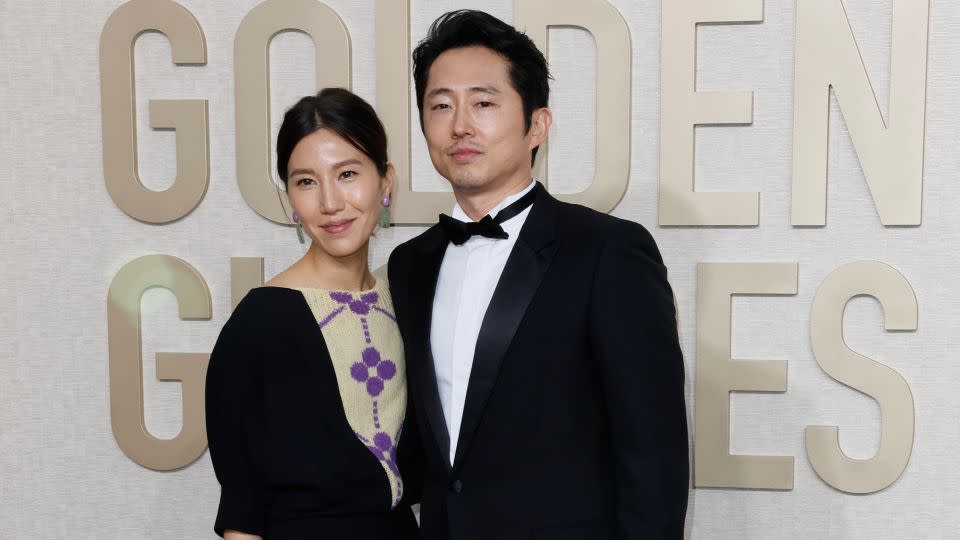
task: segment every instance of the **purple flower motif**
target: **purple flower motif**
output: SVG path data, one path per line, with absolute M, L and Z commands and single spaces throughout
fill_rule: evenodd
M 400 474 L 396 463 L 396 459 L 395 455 L 396 451 L 393 441 L 389 434 L 383 432 L 379 432 L 374 435 L 373 445 L 367 445 L 371 452 L 384 462 L 399 479 Z
M 331 292 L 329 297 L 338 303 L 348 305 L 351 310 L 356 314 L 361 316 L 366 315 L 370 312 L 371 307 L 378 302 L 379 296 L 377 292 L 370 292 L 363 295 L 358 299 L 354 299 L 353 295 L 347 292 Z
M 381 356 L 379 352 L 376 348 L 372 347 L 367 347 L 362 353 L 363 362 L 370 367 L 376 367 L 381 361 Z
M 384 382 L 381 378 L 377 377 L 372 377 L 366 381 L 366 388 L 368 392 L 371 396 L 375 397 L 380 395 L 384 388 Z
M 353 300 L 352 294 L 345 292 L 331 292 L 330 295 L 331 299 L 341 304 L 348 303 Z
M 359 382 L 365 382 L 369 377 L 369 371 L 367 367 L 362 362 L 357 362 L 351 366 L 351 374 L 354 379 Z
M 355 431 L 356 436 L 362 441 L 375 457 L 388 467 L 397 483 L 397 490 L 392 505 L 394 508 L 403 496 L 403 483 L 396 460 L 396 448 L 393 440 L 390 435 L 379 430 L 374 436 L 372 442 L 360 433 Z M 397 436 L 398 440 L 400 436 L 399 430 Z
M 369 450 L 380 460 L 384 462 L 393 470 L 398 473 L 396 470 L 394 454 L 395 452 L 395 447 L 389 434 L 381 431 L 375 434 L 373 440 L 373 444 L 367 444 Z
M 385 381 L 393 379 L 395 377 L 397 370 L 395 363 L 390 360 L 383 360 L 378 350 L 373 347 L 368 347 L 362 351 L 362 362 L 357 362 L 352 365 L 350 371 L 352 376 L 357 382 L 366 383 L 366 388 L 369 395 L 373 397 L 378 397 L 384 388 Z M 372 368 L 374 373 L 370 373 Z
M 382 432 L 378 432 L 374 437 L 374 444 L 380 449 L 384 451 L 389 451 L 393 449 L 393 446 L 391 438 L 387 433 Z
M 390 380 L 395 376 L 396 372 L 396 366 L 393 362 L 389 360 L 385 360 L 377 366 L 377 375 L 381 378 L 385 380 Z

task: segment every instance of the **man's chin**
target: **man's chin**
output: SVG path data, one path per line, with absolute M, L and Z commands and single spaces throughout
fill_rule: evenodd
M 464 173 L 460 172 L 447 178 L 454 188 L 457 188 L 465 190 L 473 190 L 485 187 L 487 183 L 487 179 L 474 174 Z

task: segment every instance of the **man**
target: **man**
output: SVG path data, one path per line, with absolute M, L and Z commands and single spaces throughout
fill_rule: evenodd
M 689 489 L 683 364 L 677 333 L 672 292 L 656 244 L 643 226 L 553 199 L 531 176 L 533 158 L 551 127 L 547 61 L 527 36 L 488 14 L 463 9 L 440 17 L 414 52 L 414 73 L 421 124 L 435 169 L 451 183 L 457 203 L 452 215 L 394 251 L 389 264 L 391 290 L 406 348 L 408 376 L 415 413 L 408 434 L 419 430 L 425 464 L 420 531 L 424 540 L 603 539 L 681 538 Z

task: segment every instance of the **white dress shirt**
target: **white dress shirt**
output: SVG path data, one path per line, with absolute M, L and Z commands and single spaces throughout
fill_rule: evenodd
M 450 439 L 450 464 L 454 461 L 469 380 L 474 358 L 475 349 L 482 321 L 509 256 L 532 205 L 500 225 L 509 234 L 509 239 L 493 239 L 475 235 L 459 246 L 449 243 L 439 271 L 433 306 L 430 339 L 440 398 Z M 488 214 L 493 217 L 501 210 L 533 189 L 536 182 L 532 181 L 524 190 L 505 199 Z M 453 210 L 452 217 L 467 222 L 472 221 L 457 203 Z

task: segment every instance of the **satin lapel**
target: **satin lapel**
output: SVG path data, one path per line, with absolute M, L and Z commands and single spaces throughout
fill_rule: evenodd
M 519 325 L 551 262 L 555 249 L 554 238 L 555 234 L 557 202 L 544 190 L 537 197 L 505 266 L 482 322 L 478 338 L 465 401 L 463 414 L 453 468 L 458 467 L 470 446 L 484 409 L 497 378 L 502 361 L 518 329 Z
M 434 226 L 423 234 L 417 256 L 412 266 L 414 275 L 411 282 L 413 286 L 410 296 L 411 300 L 411 346 L 413 350 L 408 353 L 408 358 L 416 363 L 415 370 L 421 395 L 420 400 L 430 428 L 439 447 L 445 463 L 449 466 L 450 440 L 439 395 L 430 337 L 434 296 L 440 267 L 449 241 L 439 227 Z

